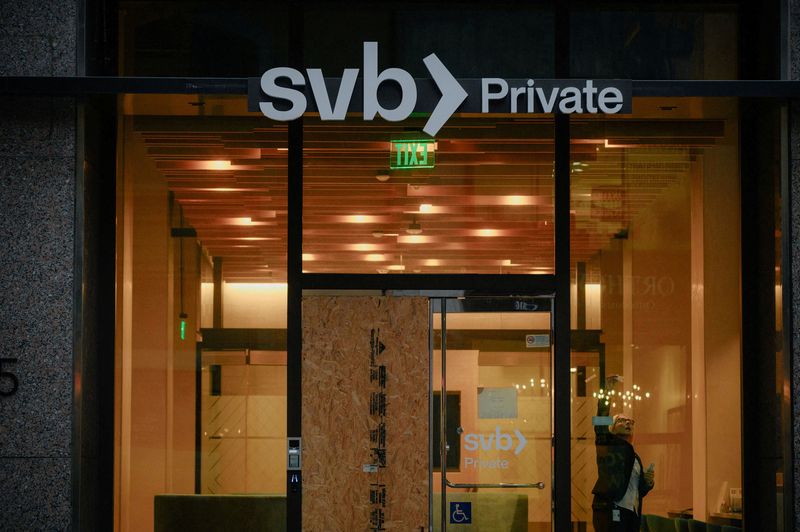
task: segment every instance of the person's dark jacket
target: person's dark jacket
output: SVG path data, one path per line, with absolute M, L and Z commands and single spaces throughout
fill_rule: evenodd
M 611 433 L 607 425 L 595 425 L 595 441 L 597 456 L 598 478 L 592 491 L 594 498 L 593 507 L 597 509 L 610 508 L 614 502 L 622 499 L 627 490 L 635 460 L 639 463 L 640 471 L 638 492 L 639 496 L 638 507 L 641 513 L 642 499 L 652 488 L 645 480 L 644 476 L 645 470 L 631 443 Z M 608 416 L 610 409 L 602 398 L 598 403 L 597 416 Z

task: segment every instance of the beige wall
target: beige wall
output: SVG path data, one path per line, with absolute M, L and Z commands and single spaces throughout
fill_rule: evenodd
M 707 507 L 709 512 L 719 511 L 719 495 L 723 488 L 741 488 L 741 347 L 740 270 L 740 209 L 732 207 L 740 204 L 737 146 L 738 133 L 735 121 L 728 121 L 725 143 L 708 153 L 702 162 L 704 173 L 703 187 L 704 205 L 704 296 L 705 332 L 704 343 L 706 378 L 705 384 L 707 436 L 706 441 Z
M 223 327 L 230 328 L 286 328 L 287 306 L 287 285 L 283 283 L 223 283 Z
M 180 282 L 178 269 L 180 246 L 169 234 L 171 212 L 164 180 L 145 156 L 144 148 L 135 135 L 129 119 L 124 122 L 123 169 L 119 174 L 121 196 L 119 202 L 121 237 L 118 250 L 118 323 L 116 415 L 116 489 L 118 529 L 136 531 L 153 530 L 153 496 L 158 493 L 193 491 L 194 467 L 194 369 L 197 263 L 197 248 L 192 241 L 184 241 L 184 311 L 189 315 L 186 341 L 179 338 Z
M 118 306 L 116 402 L 116 455 L 115 512 L 117 529 L 125 531 L 150 531 L 153 526 L 153 496 L 160 493 L 194 493 L 195 474 L 196 335 L 201 297 L 205 313 L 210 312 L 211 284 L 201 283 L 199 271 L 205 259 L 196 240 L 171 238 L 170 227 L 180 225 L 179 207 L 170 203 L 165 179 L 153 164 L 129 117 L 122 123 L 118 205 L 120 223 L 118 227 Z M 245 366 L 224 368 L 226 396 L 219 401 L 242 401 L 244 438 L 226 440 L 215 447 L 223 466 L 216 492 L 282 492 L 285 488 L 284 454 L 286 418 L 285 366 Z M 286 328 L 286 284 L 230 284 L 224 284 L 224 326 L 240 328 Z M 179 330 L 181 309 L 187 314 L 185 340 L 181 340 Z M 234 386 L 238 377 L 245 388 Z
M 723 487 L 741 487 L 740 362 L 739 201 L 735 122 L 727 121 L 726 137 L 712 148 L 691 155 L 676 149 L 674 155 L 658 158 L 662 161 L 682 157 L 690 170 L 632 221 L 627 240 L 613 240 L 592 265 L 603 271 L 601 299 L 603 339 L 606 345 L 606 374 L 624 373 L 624 390 L 635 384 L 652 393 L 650 398 L 636 403 L 631 412 L 637 420 L 635 444 L 646 468 L 651 461 L 656 464 L 656 488 L 647 498 L 644 512 L 665 514 L 670 510 L 694 507 L 697 519 L 719 510 L 719 495 Z M 721 107 L 704 111 L 721 116 L 731 110 Z M 627 154 L 626 163 L 637 163 L 637 153 Z M 648 154 L 645 148 L 640 156 L 644 162 Z

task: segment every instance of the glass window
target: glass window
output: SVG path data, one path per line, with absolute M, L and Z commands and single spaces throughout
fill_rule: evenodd
M 719 6 L 709 7 L 669 7 L 665 8 L 576 9 L 572 12 L 570 23 L 570 74 L 575 77 L 603 78 L 685 80 L 700 79 L 738 79 L 737 14 L 735 7 Z
M 627 439 L 641 458 L 640 477 L 653 465 L 655 485 L 643 499 L 642 513 L 666 518 L 683 517 L 713 523 L 741 522 L 741 409 L 740 218 L 737 103 L 734 99 L 636 99 L 631 117 L 576 120 L 572 127 L 571 236 L 573 303 L 572 424 L 573 513 L 579 521 L 591 523 L 602 514 L 597 505 L 621 500 L 627 489 L 616 481 L 626 476 L 613 464 L 626 456 L 618 442 Z M 625 424 L 613 425 L 616 414 L 634 419 L 633 437 L 627 437 Z
M 434 52 L 455 76 L 467 78 L 500 75 L 510 78 L 547 77 L 553 74 L 553 18 L 550 9 L 534 7 L 504 6 L 490 7 L 476 3 L 462 3 L 458 9 L 437 7 L 422 3 L 402 4 L 371 2 L 365 4 L 307 7 L 305 11 L 304 43 L 304 60 L 307 65 L 339 73 L 345 68 L 356 68 L 363 63 L 363 41 L 379 42 L 379 64 L 401 67 L 416 77 L 430 77 L 421 59 Z
M 164 494 L 261 494 L 245 503 L 285 506 L 285 487 L 286 381 L 287 127 L 246 113 L 246 100 L 240 96 L 122 96 L 117 187 L 117 383 L 115 511 L 121 530 L 160 530 L 176 511 Z
M 552 119 L 515 120 L 500 116 L 487 119 L 467 116 L 452 117 L 434 140 L 421 132 L 425 121 L 417 114 L 401 123 L 365 122 L 352 115 L 344 123 L 323 122 L 308 114 L 304 123 L 304 211 L 303 270 L 312 273 L 553 273 Z M 365 41 L 378 41 L 379 68 L 401 67 L 420 79 L 430 76 L 422 60 L 434 52 L 456 77 L 469 78 L 499 73 L 507 77 L 547 76 L 553 73 L 552 15 L 546 8 L 492 7 L 468 3 L 455 10 L 416 4 L 371 3 L 331 7 L 324 4 L 305 8 L 304 60 L 307 65 L 322 68 L 326 76 L 339 77 L 343 69 L 362 67 Z
M 425 120 L 411 118 L 399 124 L 380 121 L 365 122 L 359 118 L 335 124 L 308 117 L 304 123 L 304 156 L 303 269 L 311 273 L 488 273 L 553 274 L 553 256 L 553 119 L 472 118 L 463 116 L 451 118 L 434 140 L 421 132 Z
M 446 300 L 431 299 L 433 313 L 432 378 L 433 424 L 447 427 L 445 435 L 439 442 L 433 441 L 433 449 L 445 455 L 445 472 L 440 468 L 432 473 L 434 531 L 458 530 L 457 524 L 470 523 L 478 530 L 552 530 L 552 491 L 552 359 L 551 300 L 544 298 L 517 298 L 499 299 L 466 297 Z M 436 408 L 435 399 L 441 400 L 443 387 L 447 398 L 455 394 L 454 406 L 445 406 L 445 419 L 440 419 L 441 405 Z M 459 504 L 471 512 L 468 520 L 457 512 Z M 458 426 L 451 432 L 451 417 L 457 417 Z M 432 435 L 442 437 L 435 428 Z
M 119 75 L 137 76 L 256 77 L 269 67 L 286 65 L 288 45 L 288 8 L 286 3 L 272 4 L 266 2 L 238 1 L 221 3 L 201 1 L 181 2 L 159 1 L 121 1 L 119 9 L 120 40 Z

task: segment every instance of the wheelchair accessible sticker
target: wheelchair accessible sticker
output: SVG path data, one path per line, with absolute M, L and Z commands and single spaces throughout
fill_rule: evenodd
M 450 524 L 472 524 L 471 509 L 471 502 L 450 502 Z

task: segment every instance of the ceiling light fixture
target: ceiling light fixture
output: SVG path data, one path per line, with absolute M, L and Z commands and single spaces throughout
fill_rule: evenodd
M 380 182 L 385 182 L 389 180 L 391 176 L 390 175 L 388 171 L 384 170 L 380 170 L 376 173 L 375 178 Z
M 232 165 L 230 160 L 208 160 L 206 161 L 195 161 L 193 165 L 195 169 L 202 170 L 207 170 L 218 171 L 229 170 L 233 169 Z
M 370 251 L 374 251 L 379 248 L 377 244 L 365 243 L 356 243 L 348 246 L 350 250 L 357 251 L 366 252 Z
M 421 235 L 409 235 L 407 236 L 402 236 L 397 238 L 398 244 L 420 244 L 429 243 L 433 240 L 429 237 Z
M 407 233 L 411 235 L 418 235 L 422 233 L 423 231 L 421 225 L 417 222 L 415 218 L 413 220 L 406 229 L 406 233 Z
M 367 224 L 376 223 L 381 221 L 381 217 L 376 215 L 356 214 L 352 215 L 348 215 L 340 216 L 339 218 L 342 222 L 346 223 L 363 224 Z

